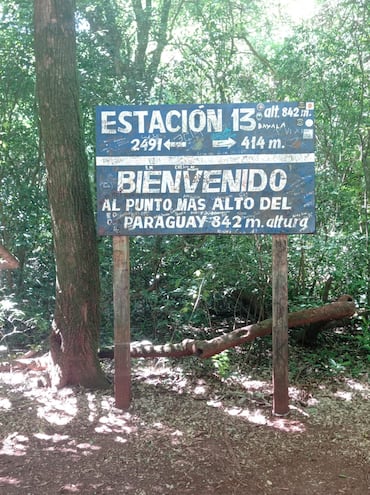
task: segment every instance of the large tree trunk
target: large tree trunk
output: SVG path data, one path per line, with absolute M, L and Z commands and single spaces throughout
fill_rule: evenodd
M 78 384 L 89 387 L 106 386 L 106 380 L 99 364 L 97 353 L 100 320 L 99 299 L 100 295 L 99 268 L 94 218 L 88 172 L 88 164 L 83 143 L 79 112 L 79 97 L 76 64 L 75 0 L 34 0 L 35 57 L 36 63 L 37 93 L 41 126 L 41 132 L 47 170 L 47 186 L 52 219 L 57 277 L 56 284 L 56 303 L 50 343 L 51 359 L 51 383 L 59 387 L 72 384 Z
M 177 344 L 153 345 L 134 343 L 131 348 L 131 357 L 137 358 L 144 357 L 179 357 L 195 355 L 204 359 L 208 358 L 229 348 L 237 346 L 247 342 L 251 342 L 256 338 L 271 334 L 272 330 L 272 320 L 268 319 L 257 323 L 242 327 L 233 331 L 210 340 L 197 340 L 187 339 Z M 288 327 L 290 328 L 302 326 L 320 321 L 323 322 L 334 320 L 339 320 L 353 315 L 356 308 L 351 296 L 344 295 L 336 302 L 321 307 L 308 309 L 288 314 Z

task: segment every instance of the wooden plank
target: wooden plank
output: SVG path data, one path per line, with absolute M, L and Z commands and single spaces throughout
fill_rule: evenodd
M 273 235 L 272 264 L 272 347 L 273 357 L 272 361 L 273 367 L 273 414 L 281 416 L 289 414 L 288 370 L 288 276 L 287 253 L 287 235 Z
M 114 338 L 115 342 L 114 349 L 115 371 L 114 387 L 115 397 L 115 404 L 117 408 L 124 410 L 130 408 L 131 398 L 131 386 L 130 327 L 130 271 L 129 248 L 129 237 L 125 236 L 113 236 L 113 287 L 114 309 Z

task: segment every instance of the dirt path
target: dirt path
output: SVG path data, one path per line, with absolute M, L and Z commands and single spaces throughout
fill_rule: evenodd
M 3 442 L 0 459 L 0 494 L 45 495 L 63 494 L 194 495 L 268 495 L 272 494 L 309 495 L 370 495 L 370 386 L 366 376 L 362 381 L 344 380 L 306 388 L 291 388 L 291 415 L 284 419 L 271 417 L 271 392 L 269 382 L 243 379 L 222 383 L 210 378 L 203 378 L 167 367 L 166 362 L 154 362 L 137 365 L 134 378 L 132 407 L 127 414 L 115 409 L 112 395 L 72 389 L 55 391 L 37 386 L 40 376 L 37 372 L 0 373 L 0 431 Z

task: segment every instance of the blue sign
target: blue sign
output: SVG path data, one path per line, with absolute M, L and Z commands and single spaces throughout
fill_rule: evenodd
M 98 231 L 100 235 L 126 235 L 230 233 L 240 234 L 245 233 L 313 233 L 315 228 L 314 205 L 314 103 L 264 103 L 98 107 L 96 115 L 96 151 L 98 206 Z

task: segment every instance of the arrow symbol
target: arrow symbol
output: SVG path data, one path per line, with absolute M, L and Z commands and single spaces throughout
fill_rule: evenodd
M 212 146 L 215 148 L 230 148 L 236 144 L 236 143 L 237 142 L 230 137 L 228 139 L 220 140 L 216 140 L 212 141 Z
M 186 142 L 182 141 L 179 141 L 173 142 L 168 139 L 167 141 L 162 144 L 169 150 L 171 150 L 171 148 L 185 148 L 186 146 Z

